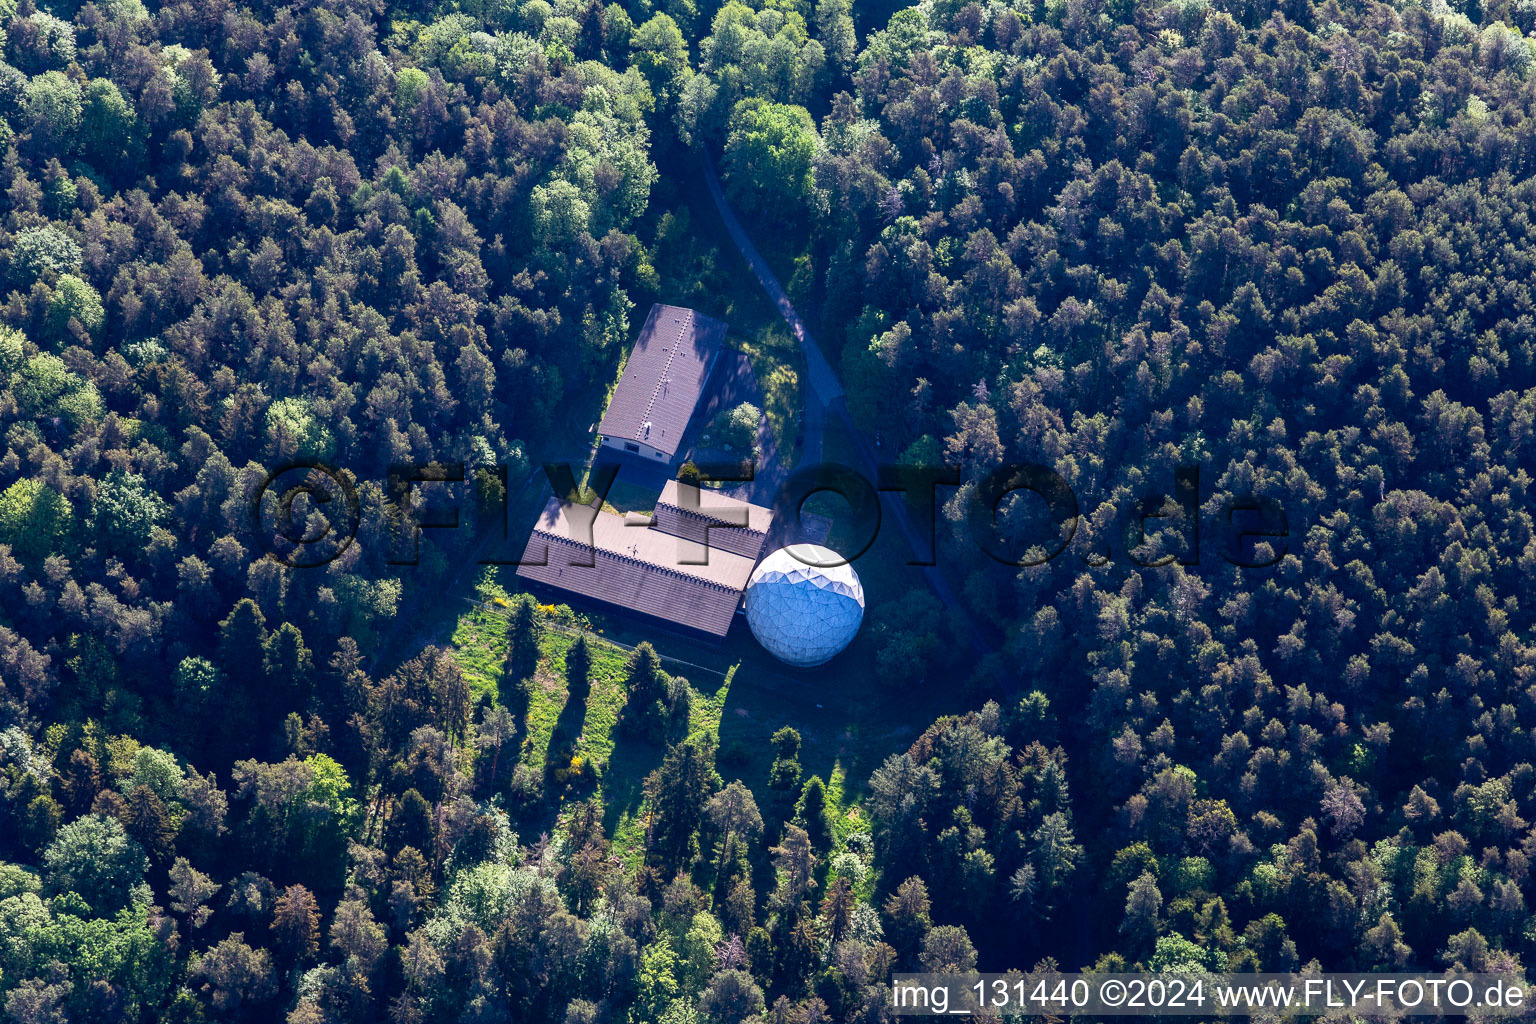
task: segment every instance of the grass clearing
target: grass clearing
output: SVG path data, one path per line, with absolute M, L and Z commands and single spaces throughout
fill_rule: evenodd
M 623 669 L 632 645 L 650 640 L 668 672 L 688 678 L 693 694 L 690 732 L 715 743 L 720 775 L 749 785 L 766 815 L 776 802 L 766 785 L 771 759 L 770 736 L 786 724 L 801 731 L 803 773 L 824 779 L 837 845 L 869 825 L 859 806 L 865 781 L 885 757 L 906 747 L 936 716 L 969 706 L 957 686 L 891 686 L 876 669 L 877 642 L 868 621 L 849 649 L 828 665 L 812 670 L 790 670 L 763 652 L 742 621 L 719 646 L 672 634 L 630 616 L 594 613 L 563 624 L 547 613 L 539 664 L 526 698 L 504 691 L 501 666 L 506 652 L 506 613 L 495 605 L 466 608 L 444 600 L 436 637 L 448 637 L 476 695 L 506 703 L 518 714 L 522 764 L 540 773 L 554 808 L 594 794 L 603 800 L 606 825 L 620 856 L 632 860 L 641 856 L 645 822 L 643 780 L 661 761 L 664 750 L 617 727 L 624 702 Z M 801 351 L 728 236 L 691 159 L 674 185 L 691 214 L 692 239 L 713 261 L 712 287 L 697 307 L 731 323 L 730 344 L 747 354 L 764 396 L 764 413 L 780 445 L 777 458 L 787 465 L 792 458 L 805 389 Z M 910 555 L 894 527 L 888 525 L 854 564 L 864 583 L 870 611 L 901 602 L 913 588 L 925 586 L 920 571 L 905 565 Z M 566 657 L 583 621 L 590 629 L 592 669 L 586 693 L 572 694 L 566 678 Z M 656 495 L 626 484 L 621 475 L 606 501 L 612 511 L 650 511 Z M 521 589 L 512 569 L 490 570 L 484 576 L 478 594 L 493 603 Z M 622 364 L 609 381 L 595 382 L 584 397 L 578 437 L 601 409 Z M 841 501 L 832 497 L 833 547 L 844 550 L 855 544 L 855 530 Z M 852 445 L 829 416 L 823 459 L 853 464 Z M 524 519 L 513 516 L 513 535 L 536 514 L 531 506 Z
M 690 732 L 717 744 L 717 766 L 724 780 L 742 779 L 765 809 L 774 805 L 766 780 L 771 761 L 770 736 L 785 724 L 795 726 L 803 737 L 801 760 L 806 776 L 819 775 L 828 785 L 829 810 L 839 842 L 868 826 L 858 807 L 864 781 L 887 755 L 905 748 L 936 715 L 958 707 L 941 707 L 930 687 L 926 694 L 883 692 L 869 670 L 873 659 L 862 638 L 829 666 L 797 673 L 783 668 L 761 651 L 746 629 L 734 630 L 721 647 L 655 633 L 630 620 L 592 615 L 588 637 L 593 661 L 588 692 L 573 701 L 566 680 L 566 657 L 579 628 L 558 622 L 547 605 L 539 667 L 519 719 L 522 763 L 542 773 L 551 803 L 557 808 L 594 794 L 603 800 L 606 824 L 621 858 L 639 858 L 644 839 L 644 779 L 660 762 L 665 750 L 621 730 L 617 722 L 624 703 L 623 675 L 631 644 L 648 638 L 662 656 L 667 672 L 688 678 L 693 693 Z M 479 590 L 491 606 L 466 609 L 453 634 L 453 648 L 474 692 L 518 708 L 516 696 L 503 692 L 501 666 L 507 649 L 505 613 L 494 601 L 507 599 L 507 591 L 491 582 Z
M 689 159 L 678 169 L 682 172 L 677 185 L 677 204 L 688 209 L 692 239 L 701 247 L 714 250 L 709 281 L 708 312 L 728 322 L 736 333 L 749 337 L 755 336 L 759 330 L 782 322 L 778 310 L 763 291 L 757 279 L 737 249 L 712 201 L 697 160 Z
M 644 833 L 644 778 L 660 763 L 665 749 L 625 733 L 618 725 L 625 698 L 624 675 L 631 648 L 581 624 L 580 618 L 557 606 L 540 606 L 543 614 L 539 665 L 524 697 L 507 687 L 502 668 L 507 652 L 509 593 L 488 574 L 477 591 L 484 604 L 473 605 L 460 614 L 451 638 L 452 649 L 477 700 L 494 700 L 515 710 L 522 733 L 519 761 L 542 775 L 548 800 L 558 816 L 560 807 L 596 794 L 603 802 L 606 824 L 622 857 L 635 858 L 642 852 Z M 699 674 L 699 682 L 693 683 L 689 735 L 716 742 L 734 671 L 729 665 L 721 672 L 664 656 L 664 664 L 673 675 Z M 581 634 L 587 636 L 592 664 L 585 691 L 574 691 L 567 672 L 569 652 Z
M 623 667 L 632 646 L 650 640 L 668 672 L 688 678 L 693 694 L 691 733 L 715 742 L 717 768 L 726 781 L 739 778 L 753 791 L 766 816 L 776 801 L 767 788 L 771 734 L 787 724 L 801 731 L 803 773 L 824 779 L 837 847 L 869 825 L 859 805 L 868 775 L 890 754 L 904 749 L 936 716 L 966 709 L 971 703 L 958 686 L 890 683 L 876 667 L 880 642 L 870 624 L 876 614 L 896 615 L 917 588 L 927 589 L 920 569 L 906 565 L 911 555 L 895 526 L 887 522 L 854 565 L 866 587 L 866 624 L 847 651 L 817 670 L 790 670 L 762 651 L 742 621 L 719 646 L 669 633 L 627 615 L 595 612 L 586 617 L 594 659 L 589 690 L 573 697 L 565 678 L 566 656 L 577 634 L 553 623 L 543 634 L 539 667 L 520 717 L 523 764 L 542 773 L 551 803 L 557 807 L 594 793 L 603 799 L 606 825 L 621 857 L 635 859 L 643 848 L 645 817 L 643 781 L 665 754 L 661 748 L 624 733 L 617 725 L 624 701 Z M 764 397 L 764 413 L 779 443 L 778 460 L 791 461 L 805 389 L 801 351 L 731 242 L 696 172 L 690 167 L 677 186 L 692 215 L 693 241 L 713 252 L 719 284 L 700 308 L 731 323 L 730 345 L 748 354 Z M 500 666 L 506 650 L 505 619 L 496 610 L 465 611 L 453 630 L 453 645 L 476 691 L 502 699 Z M 854 523 L 843 500 L 823 494 L 806 507 L 809 512 L 825 511 L 834 521 L 830 547 L 855 551 L 869 527 Z M 609 511 L 650 511 L 656 496 L 619 478 L 606 501 Z M 853 439 L 845 436 L 836 417 L 827 417 L 822 460 L 858 465 Z M 506 569 L 490 585 L 503 597 L 519 589 L 516 577 Z

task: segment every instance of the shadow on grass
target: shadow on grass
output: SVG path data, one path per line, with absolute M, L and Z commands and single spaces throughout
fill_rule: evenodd
M 555 748 L 567 743 L 574 745 L 582 733 L 587 711 L 587 705 L 591 692 L 590 673 L 579 674 L 566 670 L 566 698 L 551 734 L 550 747 Z
M 532 679 L 517 681 L 506 672 L 504 664 L 497 676 L 497 701 L 511 713 L 525 731 L 530 705 L 530 687 L 536 685 Z
M 719 725 L 719 769 L 724 779 L 740 778 L 758 797 L 760 805 L 769 794 L 767 783 L 773 755 L 770 743 L 773 733 L 788 725 L 800 732 L 802 741 L 799 757 L 804 779 L 816 774 L 826 781 L 838 764 L 860 763 L 865 760 L 858 743 L 867 719 L 867 703 L 848 687 L 847 670 L 840 671 L 834 664 L 827 672 L 807 673 L 801 678 L 778 674 L 754 673 L 745 667 L 738 672 L 723 709 Z
M 638 820 L 645 799 L 644 782 L 647 776 L 660 765 L 665 755 L 665 746 L 651 743 L 646 738 L 634 735 L 621 728 L 615 728 L 614 745 L 602 783 L 604 810 L 604 827 L 611 836 L 623 830 L 631 833 L 630 842 L 621 844 L 633 848 L 635 839 L 643 837 L 643 824 Z

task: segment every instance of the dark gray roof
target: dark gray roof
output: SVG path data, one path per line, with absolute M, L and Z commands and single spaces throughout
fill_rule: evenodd
M 756 529 L 711 528 L 707 551 L 695 529 L 669 530 L 662 510 L 673 507 L 659 505 L 654 519 L 634 513 L 624 516 L 598 511 L 592 525 L 590 548 L 582 541 L 569 513 L 576 510 L 552 497 L 536 522 L 517 572 L 521 577 L 720 637 L 727 633 L 766 534 Z M 772 511 L 706 492 L 701 503 L 705 508 L 744 505 L 754 526 L 771 524 Z M 672 520 L 701 518 L 689 513 L 677 513 Z
M 728 325 L 686 308 L 656 304 L 651 310 L 626 363 L 624 371 L 598 429 L 606 437 L 642 442 L 670 456 L 676 453 L 704 387 L 712 362 L 724 339 Z
M 696 508 L 689 508 L 680 493 L 678 481 L 670 479 L 664 487 L 652 515 L 655 529 L 674 536 L 686 538 L 701 544 L 708 543 L 711 549 L 741 555 L 755 561 L 760 553 L 773 519 L 772 510 L 705 489 L 694 487 Z
M 545 537 L 536 533 L 531 537 L 525 558 L 541 558 L 547 548 L 547 566 L 521 565 L 517 574 L 527 580 L 552 586 L 632 611 L 722 637 L 728 632 L 741 597 L 740 591 L 684 574 L 668 571 L 638 560 L 600 549 L 593 551 L 568 538 Z M 591 566 L 579 564 L 588 560 L 590 553 Z

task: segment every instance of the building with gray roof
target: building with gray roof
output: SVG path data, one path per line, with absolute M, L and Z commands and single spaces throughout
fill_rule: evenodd
M 651 310 L 630 353 L 620 379 L 598 428 L 604 445 L 668 465 L 675 458 L 724 341 L 728 325 L 687 308 L 656 304 Z
M 618 514 L 551 498 L 536 521 L 516 574 L 525 581 L 662 621 L 685 630 L 721 639 L 729 630 L 772 523 L 772 510 L 675 481 L 668 482 L 652 515 Z

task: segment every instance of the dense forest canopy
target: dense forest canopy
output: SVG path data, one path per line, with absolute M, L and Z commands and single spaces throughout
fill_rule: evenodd
M 885 1020 L 891 971 L 1027 967 L 1048 956 L 1065 969 L 1517 969 L 1536 954 L 1528 903 L 1536 848 L 1536 541 L 1527 496 L 1536 459 L 1536 6 L 1528 1 L 938 0 L 876 13 L 842 0 L 491 0 L 287 3 L 0 0 L 0 1013 L 13 1022 L 166 1020 L 691 1022 Z M 703 235 L 687 181 L 707 155 L 744 220 L 786 265 L 789 291 L 838 365 L 850 412 L 907 462 L 962 466 L 941 518 L 960 607 L 946 609 L 921 583 L 871 609 L 878 675 L 893 694 L 942 674 L 965 679 L 971 711 L 915 726 L 871 776 L 842 783 L 803 771 L 799 731 L 774 733 L 765 786 L 747 787 L 693 718 L 699 697 L 646 643 L 624 656 L 617 731 L 657 750 L 640 841 L 620 842 L 596 798 L 568 802 L 526 756 L 528 688 L 552 678 L 576 700 L 594 694 L 603 640 L 549 648 L 559 611 L 509 599 L 499 695 L 474 689 L 454 651 L 408 640 L 468 554 L 469 532 L 432 539 L 412 573 L 391 564 L 397 509 L 382 487 L 390 463 L 454 460 L 524 476 L 543 451 L 569 452 L 652 300 L 709 304 L 740 265 Z M 248 520 L 249 495 L 274 463 L 298 457 L 346 467 L 361 493 L 359 540 L 323 569 L 290 569 L 267 557 Z M 1278 500 L 1291 525 L 1271 567 L 1139 565 L 1182 550 L 1178 514 L 1128 551 L 1123 521 L 1182 466 L 1199 466 L 1204 517 L 1238 494 Z M 967 501 L 989 470 L 1042 461 L 1071 482 L 1083 516 L 1069 550 L 1036 568 L 1001 567 L 964 541 Z M 1002 524 L 1021 537 L 1038 525 L 1020 502 Z M 970 650 L 969 616 L 997 643 L 988 656 Z

